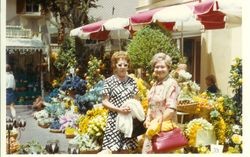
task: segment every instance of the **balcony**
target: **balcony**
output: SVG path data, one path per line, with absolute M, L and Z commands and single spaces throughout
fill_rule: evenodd
M 9 38 L 32 38 L 32 33 L 31 29 L 26 29 L 21 26 L 15 26 L 7 25 L 6 28 L 6 37 Z
M 54 44 L 50 44 L 51 50 L 51 52 L 59 52 L 60 48 L 60 45 L 53 43 Z

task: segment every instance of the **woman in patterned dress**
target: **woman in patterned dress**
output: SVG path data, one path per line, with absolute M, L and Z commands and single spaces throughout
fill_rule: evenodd
M 130 108 L 122 105 L 127 99 L 134 98 L 138 91 L 135 80 L 128 76 L 129 57 L 126 52 L 120 51 L 114 53 L 111 58 L 111 62 L 113 71 L 113 75 L 109 77 L 105 80 L 103 92 L 103 99 L 102 104 L 109 110 L 108 117 L 106 125 L 102 147 L 102 153 L 112 153 L 112 151 L 127 150 L 132 150 L 136 149 L 137 145 L 137 140 L 135 137 L 129 138 L 125 138 L 123 133 L 116 129 L 116 118 L 119 113 L 126 114 L 130 113 Z
M 155 119 L 159 122 L 167 120 L 171 120 L 175 121 L 177 120 L 176 111 L 177 98 L 180 91 L 180 89 L 177 83 L 174 79 L 170 77 L 169 72 L 170 74 L 171 66 L 172 62 L 170 57 L 167 55 L 163 53 L 158 53 L 153 56 L 153 57 L 151 61 L 152 66 L 154 69 L 154 75 L 156 79 L 156 81 L 152 86 L 149 92 L 148 99 L 149 105 L 145 122 L 144 123 L 146 128 L 150 127 L 150 122 Z M 143 146 L 142 153 L 154 153 L 152 149 L 151 141 L 146 135 L 145 138 Z

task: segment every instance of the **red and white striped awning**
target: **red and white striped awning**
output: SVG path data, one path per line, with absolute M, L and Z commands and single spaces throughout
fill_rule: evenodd
M 153 23 L 158 23 L 166 29 L 172 31 L 186 31 L 220 29 L 227 28 L 231 26 L 237 26 L 241 25 L 241 20 L 242 0 L 201 0 L 199 1 L 194 1 L 189 3 L 170 6 L 158 8 L 142 12 L 137 13 L 133 15 L 128 18 L 113 18 L 108 20 L 104 20 L 82 26 L 72 30 L 70 33 L 71 36 L 78 36 L 84 39 L 88 39 L 105 40 L 109 38 L 109 37 L 119 39 L 124 38 L 128 38 L 131 31 L 136 31 L 138 26 L 141 27 Z

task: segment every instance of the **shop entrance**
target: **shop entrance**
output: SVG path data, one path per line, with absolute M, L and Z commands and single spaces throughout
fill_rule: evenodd
M 184 38 L 183 55 L 186 57 L 187 61 L 187 67 L 189 68 L 186 70 L 192 74 L 192 80 L 199 84 L 200 84 L 200 69 L 201 45 L 201 37 L 199 36 L 195 37 L 192 37 Z
M 17 51 L 15 53 L 11 53 L 11 54 L 7 53 L 6 56 L 6 63 L 10 65 L 12 69 L 16 82 L 16 93 L 17 99 L 15 103 L 17 105 L 32 105 L 32 103 L 37 96 L 41 95 L 41 88 L 40 84 L 41 80 L 41 68 L 39 68 L 40 63 L 41 65 L 42 57 L 42 53 L 41 51 L 37 51 L 32 53 L 26 52 L 28 53 L 24 53 Z

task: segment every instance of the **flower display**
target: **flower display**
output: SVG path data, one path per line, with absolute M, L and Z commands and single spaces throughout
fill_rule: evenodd
M 93 86 L 93 88 L 88 91 L 83 95 L 77 95 L 75 96 L 75 100 L 74 102 L 77 107 L 79 112 L 85 114 L 88 110 L 92 109 L 95 104 L 101 103 L 102 99 L 102 95 L 101 91 L 103 90 L 104 81 L 99 81 L 98 83 Z
M 65 110 L 62 104 L 57 102 L 52 102 L 49 104 L 44 108 L 48 113 L 51 117 L 61 117 L 59 116 L 64 115 L 65 111 Z
M 45 95 L 44 101 L 47 102 L 52 102 L 52 99 L 58 96 L 59 94 L 59 89 L 57 88 L 55 88 L 51 91 L 53 92 L 50 92 L 46 97 Z
M 232 89 L 234 96 L 231 98 L 233 99 L 236 111 L 234 116 L 236 120 L 236 123 L 240 124 L 240 122 L 239 122 L 242 116 L 242 83 L 242 59 L 237 57 L 233 60 L 234 62 L 231 66 L 230 73 L 230 77 L 229 84 Z
M 73 90 L 77 93 L 80 94 L 84 94 L 86 90 L 86 81 L 79 77 L 79 76 L 71 74 L 69 74 L 64 81 L 60 87 L 60 89 L 64 91 L 67 90 Z
M 147 112 L 148 106 L 148 100 L 147 98 L 148 90 L 144 84 L 145 84 L 144 80 L 140 79 L 142 78 L 138 78 L 133 74 L 128 75 L 133 78 L 136 81 L 137 87 L 139 91 L 137 95 L 139 98 L 143 108 L 145 114 Z
M 82 116 L 78 119 L 78 123 L 79 133 L 82 134 L 87 134 L 92 137 L 92 136 L 98 138 L 96 139 L 101 139 L 104 133 L 104 132 L 106 125 L 106 121 L 108 114 L 108 110 L 102 107 L 97 107 L 87 111 L 86 115 Z
M 91 135 L 85 134 L 79 134 L 77 135 L 76 135 L 73 139 L 69 141 L 69 144 L 75 144 L 79 145 L 80 149 L 81 152 L 91 150 L 91 151 L 94 150 L 99 150 L 101 147 L 100 143 L 98 143 L 98 142 L 95 138 L 90 136 Z
M 192 76 L 190 73 L 182 69 L 180 70 L 178 69 L 174 71 L 171 74 L 172 77 L 175 78 L 181 88 L 181 89 L 180 93 L 178 97 L 178 101 L 180 104 L 187 103 L 193 103 L 193 97 L 197 95 L 199 93 L 200 89 L 199 85 L 193 81 L 191 80 Z
M 186 81 L 184 80 L 189 80 L 193 77 L 192 76 L 189 72 L 187 72 L 184 70 L 180 70 L 179 73 L 179 78 L 177 79 L 182 80 Z
M 87 86 L 87 91 L 88 91 L 93 88 L 93 86 L 99 82 L 100 81 L 105 79 L 103 75 L 101 73 L 102 60 L 98 60 L 96 57 L 92 56 L 90 56 L 90 60 L 88 62 L 88 72 L 84 75 L 86 82 L 87 80 L 86 88 Z
M 206 154 L 210 153 L 210 151 L 208 147 L 204 146 L 198 146 L 197 150 L 198 152 L 198 153 L 202 154 Z
M 20 148 L 19 153 L 22 154 L 47 154 L 47 152 L 43 146 L 38 142 L 34 140 L 33 140 L 31 141 L 30 141 L 20 146 Z
M 242 136 L 237 134 L 233 134 L 231 138 L 232 142 L 235 144 L 241 144 L 242 142 Z
M 64 131 L 66 129 L 64 128 L 70 127 L 75 128 L 77 127 L 76 122 L 79 117 L 79 115 L 71 112 L 72 111 L 67 111 L 64 115 L 60 116 L 59 121 L 61 125 L 60 130 Z
M 204 119 L 210 120 L 210 113 L 214 106 L 213 105 L 215 101 L 216 98 L 215 95 L 212 95 L 208 93 L 204 92 L 198 95 L 193 96 L 193 100 L 197 105 L 195 113 L 201 117 L 206 118 Z
M 212 130 L 214 129 L 213 125 L 206 120 L 202 118 L 197 118 L 199 119 L 194 119 L 188 123 L 185 130 L 184 131 L 189 140 L 189 145 L 191 146 L 195 146 L 196 144 L 196 140 L 197 132 L 202 129 L 205 130 Z

